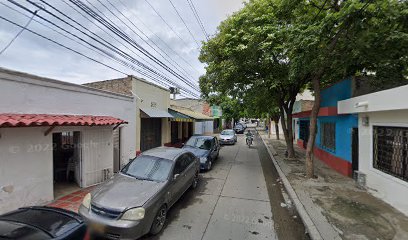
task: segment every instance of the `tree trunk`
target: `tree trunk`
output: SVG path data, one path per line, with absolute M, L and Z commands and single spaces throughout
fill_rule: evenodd
M 287 142 L 288 158 L 295 158 L 295 153 L 293 141 L 293 131 L 292 122 L 293 118 L 292 117 L 293 103 L 291 103 L 291 105 L 288 110 L 286 114 L 287 116 L 287 124 L 288 138 Z
M 279 130 L 279 122 L 276 122 L 275 120 L 275 124 L 276 138 L 277 140 L 281 140 L 280 139 L 279 133 L 280 135 Z
M 278 140 L 280 140 L 279 124 L 280 119 L 280 115 L 275 113 L 276 114 L 272 114 L 270 119 L 275 123 L 274 126 L 275 124 L 275 128 L 276 138 Z
M 287 111 L 281 106 L 280 108 L 281 122 L 284 134 L 284 136 L 287 148 L 287 157 L 289 158 L 293 158 L 295 157 L 295 153 L 293 144 L 292 129 L 291 120 L 292 122 L 292 116 L 291 111 L 287 110 Z M 288 111 L 291 114 L 287 114 Z M 286 113 L 287 117 L 286 119 L 285 114 Z M 289 122 L 289 126 L 288 124 Z
M 310 118 L 309 137 L 306 150 L 306 174 L 308 178 L 313 178 L 315 177 L 314 173 L 313 152 L 315 142 L 315 138 L 317 133 L 317 119 L 320 108 L 320 101 L 321 97 L 320 86 L 320 75 L 319 77 L 313 78 L 312 83 L 314 91 L 315 97 L 315 99 Z

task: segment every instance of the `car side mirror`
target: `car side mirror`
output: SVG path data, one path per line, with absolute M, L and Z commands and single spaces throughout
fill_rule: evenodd
M 180 175 L 181 174 L 174 174 L 173 180 L 177 180 Z

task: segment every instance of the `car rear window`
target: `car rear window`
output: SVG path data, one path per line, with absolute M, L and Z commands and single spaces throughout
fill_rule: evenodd
M 51 239 L 51 237 L 47 234 L 41 230 L 28 226 L 24 224 L 12 222 L 2 221 L 0 219 L 0 239 L 9 239 L 30 240 L 42 240 Z
M 61 213 L 55 212 L 51 210 L 41 209 L 22 209 L 15 212 L 1 216 L 0 220 L 5 220 L 17 222 L 26 224 L 45 231 L 54 236 L 54 237 L 58 237 L 77 226 L 78 226 L 79 222 L 75 219 L 71 217 Z

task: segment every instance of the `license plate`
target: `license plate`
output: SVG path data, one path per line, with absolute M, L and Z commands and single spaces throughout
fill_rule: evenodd
M 101 234 L 105 232 L 105 225 L 97 223 L 91 223 L 89 227 L 91 231 L 92 232 Z

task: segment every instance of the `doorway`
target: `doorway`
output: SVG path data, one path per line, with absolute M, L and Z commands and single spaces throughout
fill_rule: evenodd
M 121 156 L 121 150 L 120 152 L 121 146 L 121 127 L 117 127 L 113 132 L 113 155 L 114 153 L 113 160 L 113 169 L 114 173 L 116 173 L 120 171 L 121 167 L 121 160 L 120 162 Z
M 140 136 L 141 141 L 140 143 L 142 152 L 162 145 L 161 141 L 162 139 L 162 119 L 160 118 L 141 118 L 141 138 Z
M 80 132 L 76 131 L 72 131 L 70 132 L 62 132 L 53 134 L 53 169 L 54 191 L 54 198 L 58 198 L 60 197 L 76 191 L 80 189 L 82 176 L 81 173 L 81 151 L 80 144 L 81 136 Z
M 358 128 L 353 128 L 352 131 L 352 168 L 353 172 L 359 170 L 359 133 Z

